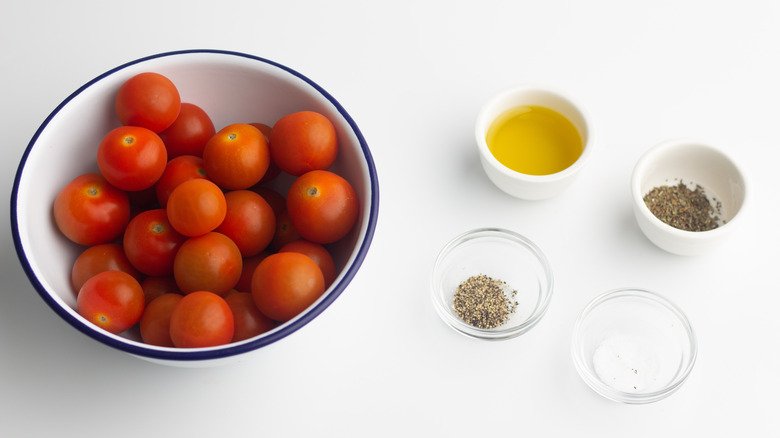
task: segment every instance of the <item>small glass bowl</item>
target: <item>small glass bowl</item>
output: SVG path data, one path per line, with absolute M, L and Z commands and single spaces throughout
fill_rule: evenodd
M 689 321 L 680 309 L 661 295 L 642 289 L 626 288 L 607 292 L 597 297 L 586 306 L 575 324 L 571 347 L 571 352 L 575 367 L 586 384 L 599 394 L 611 400 L 631 404 L 642 404 L 658 401 L 670 395 L 684 383 L 692 369 L 697 355 L 697 342 Z
M 516 337 L 526 332 L 539 322 L 547 310 L 552 295 L 553 285 L 553 276 L 546 257 L 536 245 L 526 238 L 512 231 L 494 228 L 483 228 L 466 232 L 451 240 L 441 251 L 436 260 L 431 279 L 432 298 L 436 310 L 444 322 L 458 332 L 470 337 L 488 340 L 503 340 Z M 453 301 L 458 285 L 472 276 L 482 274 L 506 282 L 506 289 L 516 291 L 516 295 L 510 298 L 517 302 L 516 310 L 505 323 L 495 328 L 487 329 L 478 328 L 467 323 L 456 313 Z

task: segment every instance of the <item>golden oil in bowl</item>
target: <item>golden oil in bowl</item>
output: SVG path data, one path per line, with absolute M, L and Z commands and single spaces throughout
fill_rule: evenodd
M 573 164 L 583 152 L 583 142 L 579 132 L 572 122 L 559 113 L 546 107 L 529 105 L 515 107 L 503 113 L 492 122 L 486 134 L 486 142 L 490 151 L 497 160 L 510 169 L 520 173 L 531 175 L 550 175 L 564 170 Z

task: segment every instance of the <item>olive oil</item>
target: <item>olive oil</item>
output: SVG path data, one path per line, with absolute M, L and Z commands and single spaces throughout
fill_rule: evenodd
M 583 152 L 583 143 L 577 128 L 565 117 L 557 112 L 541 106 L 520 106 L 504 112 L 492 123 L 486 134 L 486 141 L 489 149 L 498 161 L 512 170 L 528 175 L 548 175 L 562 171 L 572 165 Z

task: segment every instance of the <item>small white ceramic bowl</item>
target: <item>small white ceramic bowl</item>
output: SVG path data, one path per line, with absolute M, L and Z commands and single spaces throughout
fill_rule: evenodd
M 304 326 L 331 304 L 345 289 L 361 266 L 372 240 L 378 215 L 378 179 L 370 150 L 355 122 L 338 101 L 310 79 L 289 68 L 269 60 L 242 53 L 214 50 L 188 50 L 154 55 L 119 66 L 91 80 L 68 97 L 46 119 L 32 138 L 19 165 L 12 192 L 11 217 L 14 241 L 19 258 L 32 284 L 46 303 L 62 318 L 81 332 L 106 345 L 151 361 L 178 366 L 204 366 L 232 361 L 250 352 L 284 338 Z M 259 122 L 272 125 L 282 115 L 301 110 L 310 110 L 322 112 L 334 123 L 339 139 L 339 156 L 332 169 L 351 182 L 361 202 L 359 219 L 351 234 L 331 248 L 337 267 L 338 277 L 320 299 L 295 318 L 258 337 L 218 347 L 187 349 L 160 347 L 144 344 L 135 333 L 111 334 L 93 325 L 76 312 L 76 296 L 70 287 L 70 271 L 74 260 L 83 249 L 64 238 L 54 224 L 52 212 L 54 198 L 62 187 L 79 174 L 97 171 L 96 148 L 104 134 L 119 124 L 112 107 L 119 85 L 134 75 L 146 71 L 156 72 L 167 76 L 175 83 L 184 101 L 199 105 L 210 115 L 217 129 L 233 122 Z
M 545 255 L 532 241 L 512 231 L 494 228 L 482 228 L 466 232 L 448 242 L 437 257 L 431 277 L 431 294 L 435 309 L 443 321 L 457 332 L 470 337 L 487 340 L 502 340 L 514 338 L 528 331 L 540 321 L 548 309 L 553 291 L 553 275 Z M 491 329 L 478 328 L 467 323 L 459 316 L 454 307 L 454 297 L 459 284 L 470 277 L 482 274 L 506 283 L 510 298 L 512 289 L 517 292 L 513 298 L 517 303 L 516 310 L 505 324 Z
M 667 299 L 653 292 L 634 288 L 626 288 L 607 292 L 593 299 L 583 310 L 574 327 L 571 346 L 571 353 L 575 368 L 587 385 L 599 394 L 609 399 L 630 404 L 640 404 L 654 402 L 669 396 L 685 382 L 695 363 L 698 349 L 695 335 L 687 318 L 681 310 Z
M 724 153 L 712 145 L 693 139 L 680 138 L 668 140 L 657 145 L 645 152 L 636 164 L 631 177 L 631 192 L 635 217 L 640 228 L 650 241 L 668 252 L 680 255 L 697 255 L 709 252 L 720 246 L 741 222 L 748 192 L 744 174 L 737 165 Z M 723 222 L 717 228 L 706 231 L 687 231 L 668 225 L 653 214 L 643 200 L 644 196 L 655 187 L 676 185 L 681 181 L 693 188 L 697 185 L 701 186 L 713 206 L 720 205 L 720 211 L 716 213 Z
M 593 127 L 584 109 L 571 98 L 562 92 L 546 86 L 526 84 L 509 89 L 496 95 L 483 105 L 478 114 L 475 127 L 476 142 L 482 166 L 488 177 L 498 188 L 515 197 L 528 200 L 540 200 L 553 197 L 570 186 L 593 153 L 594 143 Z M 546 175 L 529 175 L 512 170 L 501 163 L 491 152 L 487 144 L 486 135 L 493 121 L 505 112 L 519 106 L 541 106 L 555 111 L 567 118 L 577 129 L 583 142 L 583 151 L 577 160 L 569 167 L 557 173 Z

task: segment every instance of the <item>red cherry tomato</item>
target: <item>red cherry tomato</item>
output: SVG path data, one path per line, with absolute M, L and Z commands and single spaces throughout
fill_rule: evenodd
M 175 187 L 168 199 L 166 207 L 168 218 L 172 226 L 180 233 L 187 236 L 199 236 L 214 230 L 221 224 L 225 217 L 227 208 L 225 196 L 221 189 L 215 184 L 209 180 L 196 178 L 184 182 Z
M 184 155 L 202 156 L 203 150 L 207 141 L 216 133 L 215 127 L 212 121 L 206 112 L 200 107 L 191 103 L 181 103 L 181 107 L 178 116 L 171 126 L 159 133 L 166 147 L 169 160 L 176 157 Z
M 148 303 L 139 322 L 140 333 L 143 342 L 153 345 L 169 347 L 174 347 L 170 334 L 170 324 L 171 316 L 175 307 L 184 296 L 178 294 L 167 293 L 159 296 Z
M 256 268 L 262 260 L 272 253 L 264 251 L 256 255 L 248 257 L 244 257 L 242 263 L 242 272 L 239 280 L 234 287 L 235 290 L 241 292 L 250 292 L 251 288 L 252 276 Z
M 300 313 L 316 301 L 324 293 L 324 278 L 322 272 L 316 263 L 308 256 L 294 252 L 286 252 L 269 255 L 258 265 L 253 275 L 251 292 L 256 305 L 261 312 L 274 320 L 283 322 L 291 319 Z
M 308 256 L 314 260 L 320 268 L 323 274 L 326 288 L 332 284 L 336 276 L 336 272 L 335 263 L 331 254 L 324 246 L 301 239 L 289 243 L 280 248 L 278 252 L 297 252 Z
M 126 255 L 135 268 L 148 276 L 160 276 L 171 275 L 173 271 L 174 256 L 187 237 L 177 232 L 171 225 L 164 209 L 154 209 L 145 211 L 137 215 L 129 222 L 123 237 L 123 244 Z
M 256 255 L 268 247 L 274 236 L 276 229 L 276 220 L 273 210 L 263 197 L 252 191 L 246 190 L 235 190 L 225 194 L 227 209 L 225 218 L 216 231 L 226 235 L 234 241 L 244 257 Z
M 150 303 L 154 299 L 165 294 L 174 294 L 183 295 L 177 284 L 173 275 L 157 277 L 151 276 L 144 278 L 141 282 L 141 286 L 143 290 L 146 304 Z
M 71 272 L 71 282 L 75 292 L 77 293 L 88 279 L 101 272 L 112 270 L 124 271 L 134 277 L 136 280 L 141 281 L 142 275 L 129 261 L 121 245 L 114 243 L 106 243 L 92 246 L 84 250 L 77 258 L 73 265 Z
M 286 209 L 285 209 L 276 217 L 276 231 L 271 243 L 271 248 L 276 250 L 293 241 L 300 239 L 301 237 L 294 226 Z
M 172 312 L 170 322 L 170 334 L 173 344 L 180 348 L 197 348 L 221 345 L 231 342 L 235 330 L 234 325 L 234 320 L 231 309 L 222 297 L 211 292 L 205 291 L 195 291 L 185 296 L 177 303 Z
M 266 139 L 267 142 L 270 142 L 270 136 L 272 128 L 268 125 L 263 123 L 248 123 L 259 130 L 260 130 Z
M 119 89 L 115 99 L 115 111 L 122 125 L 142 126 L 156 132 L 161 132 L 170 126 L 176 119 L 180 111 L 181 99 L 178 90 L 171 80 L 161 74 L 150 72 L 145 72 L 128 79 Z
M 251 190 L 261 195 L 272 208 L 274 212 L 275 217 L 278 217 L 282 211 L 286 210 L 286 200 L 283 196 L 273 189 L 268 187 L 260 186 L 254 186 Z
M 157 134 L 146 128 L 134 126 L 121 126 L 110 131 L 102 140 L 98 148 L 97 163 L 102 175 L 113 185 L 120 189 L 128 191 L 137 191 L 149 188 L 159 179 L 165 168 L 167 161 L 167 156 L 164 144 Z
M 332 243 L 344 237 L 354 226 L 357 220 L 359 212 L 359 205 L 356 193 L 351 185 L 343 178 L 335 173 L 323 170 L 315 170 L 298 177 L 292 184 L 286 197 L 289 216 L 296 230 L 304 239 L 321 244 Z
M 338 145 L 337 134 L 334 126 L 327 117 L 319 113 L 310 111 L 301 111 L 284 116 L 275 123 L 271 131 L 270 142 L 271 155 L 273 160 L 280 169 L 296 177 L 312 170 L 324 170 L 329 168 L 336 159 L 338 152 Z
M 258 184 L 264 184 L 269 182 L 273 180 L 281 173 L 281 170 L 272 159 L 269 162 L 269 166 L 266 172 L 259 182 Z M 270 135 L 272 128 L 266 124 L 260 123 L 249 123 L 253 126 L 261 131 L 265 137 L 266 141 L 269 145 L 269 156 L 270 154 Z
M 211 232 L 204 235 L 190 238 L 179 248 L 174 261 L 174 276 L 179 287 L 185 294 L 201 290 L 209 291 L 224 296 L 236 285 L 240 277 L 243 262 L 240 251 L 234 242 L 224 235 L 216 232 Z
M 137 280 L 127 273 L 120 271 L 104 271 L 87 280 L 80 290 L 77 299 L 77 310 L 79 314 L 92 323 L 114 334 L 118 334 L 128 329 L 137 323 L 142 316 L 145 304 L 143 291 Z
M 235 342 L 251 338 L 271 330 L 275 326 L 274 322 L 260 311 L 256 306 L 250 293 L 246 292 L 234 292 L 225 297 L 225 300 L 231 309 L 234 317 L 234 335 L 231 342 Z
M 182 155 L 169 160 L 163 173 L 156 183 L 155 186 L 156 199 L 162 208 L 167 207 L 167 202 L 171 192 L 180 184 L 185 181 L 198 178 L 207 179 L 206 171 L 203 166 L 202 158 L 191 155 Z
M 248 124 L 239 123 L 229 125 L 217 132 L 207 143 L 203 152 L 204 167 L 210 179 L 223 189 L 232 190 L 247 189 L 258 183 L 264 175 L 268 168 L 270 160 L 269 148 L 264 136 L 258 129 Z
M 122 191 L 112 186 L 100 174 L 88 173 L 77 177 L 66 185 L 57 195 L 53 206 L 55 222 L 61 232 L 68 238 L 74 242 L 83 245 L 93 245 L 110 242 L 119 237 L 125 228 L 130 218 L 130 208 L 127 195 Z

